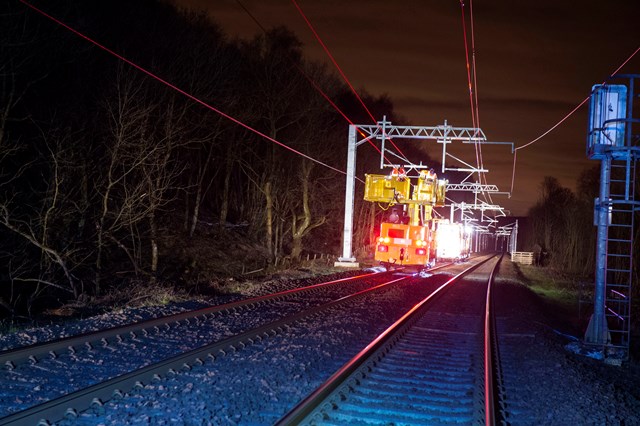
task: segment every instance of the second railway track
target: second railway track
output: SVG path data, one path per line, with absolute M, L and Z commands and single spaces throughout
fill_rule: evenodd
M 141 356 L 138 352 L 130 352 L 129 358 L 152 359 L 136 371 L 145 372 L 147 379 L 159 375 L 154 371 L 160 364 L 161 375 L 166 375 L 167 371 L 178 370 L 190 363 L 195 366 L 200 358 L 207 359 L 207 354 L 218 351 L 224 352 L 246 346 L 247 342 L 254 342 L 279 331 L 289 319 L 282 320 L 283 325 L 279 325 L 281 319 L 295 317 L 297 312 L 302 312 L 357 292 L 387 283 L 406 280 L 407 276 L 398 278 L 387 274 L 372 274 L 350 280 L 339 280 L 332 290 L 320 291 L 330 285 L 319 285 L 297 291 L 289 291 L 277 296 L 269 296 L 264 299 L 274 299 L 274 303 L 265 304 L 263 299 L 238 302 L 224 308 L 226 319 L 244 324 L 242 329 L 231 330 L 228 323 L 212 327 L 207 318 L 193 319 L 212 315 L 211 311 L 179 315 L 142 324 L 137 324 L 108 331 L 111 337 L 120 336 L 126 330 L 125 338 L 117 338 L 115 344 L 87 344 L 82 341 L 96 341 L 96 337 L 84 336 L 36 346 L 36 350 L 41 353 L 52 344 L 57 348 L 57 352 L 31 361 L 8 361 L 9 381 L 13 375 L 17 382 L 25 382 L 25 397 L 37 401 L 37 393 L 46 386 L 31 386 L 35 392 L 26 391 L 33 380 L 23 379 L 30 374 L 37 375 L 47 370 L 45 382 L 51 382 L 51 378 L 60 383 L 58 388 L 67 391 L 74 388 L 74 383 L 64 384 L 64 379 L 57 380 L 56 368 L 72 370 L 68 363 L 80 361 L 78 371 L 72 377 L 84 376 L 97 365 L 105 362 L 90 362 L 96 352 L 111 354 L 118 351 L 111 346 L 116 346 L 120 349 L 135 346 L 144 351 L 151 335 L 151 339 L 161 340 L 172 328 L 169 324 L 187 323 L 197 331 L 201 347 L 189 350 L 182 342 L 186 340 L 184 328 L 178 326 L 176 338 L 171 338 L 181 351 L 192 354 L 181 361 L 183 355 L 177 355 L 164 361 L 157 359 L 153 361 L 153 353 L 149 351 Z M 117 388 L 125 392 L 138 381 L 135 373 L 126 373 L 126 369 L 119 364 L 112 367 L 121 370 L 112 380 L 105 376 L 114 372 L 109 367 L 102 377 L 89 379 L 97 383 L 93 385 L 89 380 L 75 392 L 86 406 L 95 398 L 109 399 L 113 390 Z M 33 419 L 52 409 L 60 415 L 69 407 L 75 407 L 76 403 L 70 403 L 72 396 L 64 396 L 57 398 L 53 394 L 54 399 L 32 409 L 32 414 L 21 412 L 0 419 L 0 424 L 32 424 Z M 203 336 L 209 328 L 216 328 L 221 347 L 216 350 L 216 344 L 205 344 L 217 339 L 210 336 Z M 27 347 L 4 355 L 15 358 L 16 352 L 29 352 Z M 106 378 L 117 385 L 105 386 L 100 382 Z M 102 386 L 101 392 L 91 393 Z M 152 327 L 155 332 L 144 331 Z M 15 410 L 18 404 L 13 404 L 11 408 Z M 255 316 L 254 321 L 249 321 L 251 316 Z M 135 333 L 130 327 L 136 327 Z M 296 295 L 301 300 L 295 301 Z M 222 310 L 218 307 L 212 310 Z
M 0 363 L 5 370 L 0 382 L 0 419 L 10 413 L 19 411 L 19 407 L 32 406 L 136 370 L 179 354 L 239 334 L 248 329 L 258 327 L 308 308 L 390 280 L 389 274 L 366 274 L 358 276 L 336 280 L 282 292 L 145 321 L 114 328 L 87 333 L 6 351 L 0 353 Z M 16 394 L 15 387 L 21 387 L 25 390 L 18 399 L 11 400 L 10 395 Z
M 124 383 L 99 395 L 87 389 L 82 406 L 92 405 L 93 411 L 69 410 L 64 407 L 75 406 L 64 398 L 52 401 L 48 405 L 60 403 L 57 409 L 58 416 L 70 415 L 69 424 L 124 424 L 137 423 L 135 406 L 159 406 L 167 423 L 190 424 L 272 424 L 316 386 L 320 385 L 329 372 L 337 370 L 371 340 L 406 312 L 408 306 L 413 306 L 448 279 L 450 275 L 445 273 L 428 279 L 406 276 L 395 277 L 392 281 L 403 283 L 383 292 L 368 292 L 348 303 L 331 303 L 331 310 L 319 309 L 314 314 L 286 314 L 281 322 L 275 321 L 264 329 L 249 331 L 216 344 L 193 350 L 182 360 L 181 355 L 165 361 L 160 374 L 147 371 L 145 378 L 121 377 Z M 16 414 L 0 420 L 0 424 L 33 424 L 34 419 L 48 417 L 36 412 L 27 422 L 19 423 Z M 188 422 L 183 418 L 185 410 L 191 416 Z

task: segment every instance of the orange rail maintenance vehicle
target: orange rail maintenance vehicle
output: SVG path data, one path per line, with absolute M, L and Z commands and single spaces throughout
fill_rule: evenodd
M 381 223 L 380 234 L 377 240 L 374 259 L 388 267 L 395 265 L 401 265 L 410 269 L 417 269 L 421 276 L 428 276 L 426 270 L 435 263 L 435 240 L 432 235 L 432 211 L 434 207 L 444 206 L 447 181 L 438 179 L 435 173 L 431 170 L 424 170 L 420 171 L 416 184 L 412 184 L 411 179 L 406 176 L 402 169 L 396 169 L 389 175 L 380 175 L 366 174 L 364 199 L 371 202 L 386 203 L 386 209 L 390 211 L 385 221 Z

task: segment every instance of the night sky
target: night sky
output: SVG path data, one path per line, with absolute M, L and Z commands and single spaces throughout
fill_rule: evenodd
M 564 1 L 550 0 L 520 1 L 479 0 L 472 2 L 480 125 L 489 141 L 508 142 L 521 146 L 540 136 L 561 120 L 588 96 L 592 85 L 600 83 L 618 68 L 640 45 L 640 4 L 637 0 L 585 1 Z M 400 115 L 416 126 L 435 126 L 447 122 L 456 127 L 472 127 L 468 89 L 461 7 L 459 0 L 416 0 L 400 1 L 378 0 L 297 0 L 300 6 L 353 85 L 375 95 L 388 94 Z M 581 170 L 599 164 L 586 158 L 587 108 L 586 104 L 558 128 L 531 146 L 518 151 L 515 185 L 512 196 L 494 196 L 493 201 L 505 207 L 514 215 L 523 215 L 539 196 L 539 186 L 544 176 L 554 176 L 565 186 L 573 189 Z M 283 25 L 293 30 L 303 44 L 308 59 L 328 62 L 328 58 L 290 0 L 240 0 L 265 28 Z M 250 38 L 262 31 L 235 0 L 177 0 L 181 4 L 206 10 L 230 37 Z M 510 147 L 497 145 L 483 149 L 488 182 L 499 186 L 501 191 L 510 191 L 513 157 Z M 619 73 L 640 73 L 640 57 L 638 53 Z M 438 158 L 442 148 L 434 141 L 422 142 L 433 157 Z M 469 45 L 471 41 L 470 1 L 466 0 L 465 15 Z M 458 154 L 465 160 L 476 162 L 472 147 L 466 146 Z

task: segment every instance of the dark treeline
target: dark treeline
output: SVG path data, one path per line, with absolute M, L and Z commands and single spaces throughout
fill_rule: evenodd
M 594 200 L 599 195 L 600 179 L 600 165 L 584 171 L 578 178 L 575 192 L 561 186 L 556 178 L 546 177 L 540 185 L 540 197 L 537 203 L 529 210 L 522 236 L 520 247 L 527 251 L 535 251 L 542 254 L 540 259 L 541 265 L 583 280 L 582 297 L 590 298 L 589 293 L 593 288 L 595 273 L 597 228 L 594 223 Z M 632 282 L 637 284 L 640 273 L 640 239 L 638 229 L 638 221 L 634 219 L 634 223 L 624 222 L 633 226 L 633 240 L 632 244 L 633 256 L 631 264 L 632 272 Z M 640 296 L 640 287 L 632 285 L 631 294 L 633 317 L 632 329 L 637 330 L 639 325 L 636 319 L 640 313 L 637 301 Z M 617 244 L 615 239 L 628 238 L 626 230 L 622 236 L 615 233 L 620 229 L 609 228 L 609 250 Z M 630 266 L 625 259 L 608 258 L 608 268 L 613 269 L 617 267 L 624 269 Z M 617 180 L 616 185 L 625 185 L 624 169 L 612 172 L 612 181 Z M 639 190 L 632 185 L 631 190 Z M 629 249 L 625 242 L 623 248 Z M 635 199 L 640 195 L 636 192 Z M 630 217 L 624 217 L 630 221 Z
M 594 213 L 594 199 L 598 193 L 599 183 L 599 167 L 583 171 L 578 180 L 576 193 L 567 188 L 562 187 L 557 179 L 553 177 L 546 177 L 540 185 L 540 196 L 537 202 L 528 212 L 528 228 L 523 234 L 523 246 L 527 250 L 534 251 L 539 254 L 541 264 L 585 276 L 592 275 L 594 271 L 595 253 L 595 240 L 596 232 L 593 221 Z
M 529 210 L 527 219 L 528 225 L 525 231 L 521 247 L 527 250 L 542 252 L 542 265 L 573 273 L 585 277 L 593 276 L 595 272 L 596 230 L 594 219 L 594 200 L 599 195 L 600 179 L 600 165 L 584 171 L 578 178 L 575 192 L 561 186 L 556 178 L 546 177 L 540 185 L 540 197 L 537 203 Z M 640 240 L 637 221 L 635 219 L 633 224 L 633 254 L 632 271 L 635 282 L 639 274 Z M 624 185 L 625 180 L 624 171 L 617 170 L 611 181 L 617 180 L 617 185 Z M 615 235 L 616 230 L 609 228 L 609 240 L 622 237 Z M 636 287 L 633 294 L 640 294 Z M 632 190 L 639 190 L 632 185 Z M 636 199 L 640 196 L 636 193 Z
M 226 225 L 242 225 L 244 234 L 263 245 L 267 260 L 284 255 L 296 260 L 304 251 L 339 252 L 342 229 L 345 176 L 282 147 L 254 133 L 181 94 L 16 1 L 4 2 L 0 16 L 0 201 L 0 316 L 36 313 L 39 299 L 55 297 L 61 301 L 102 294 L 109 287 L 133 277 L 153 282 L 165 274 L 169 259 L 162 256 L 162 242 L 170 238 L 196 238 L 203 222 L 223 233 Z M 77 1 L 35 2 L 53 16 L 188 93 L 266 135 L 337 169 L 346 170 L 347 123 L 309 83 L 307 75 L 356 123 L 371 123 L 355 98 L 331 70 L 304 58 L 299 40 L 285 28 L 274 28 L 250 41 L 231 40 L 205 15 L 177 11 L 168 3 L 157 0 Z M 356 197 L 357 244 L 366 244 L 375 211 Z M 376 117 L 386 116 L 397 124 L 390 98 L 364 95 L 364 100 Z M 370 156 L 358 159 L 358 176 L 380 160 L 372 151 Z

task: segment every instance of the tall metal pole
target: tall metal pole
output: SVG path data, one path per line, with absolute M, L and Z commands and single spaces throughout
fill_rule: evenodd
M 511 233 L 511 237 L 510 244 L 511 242 L 510 252 L 517 252 L 517 248 L 518 228 L 518 220 L 516 220 L 514 227 Z
M 607 261 L 607 246 L 609 219 L 610 201 L 609 202 L 610 192 L 611 158 L 608 154 L 601 162 L 600 190 L 599 199 L 596 200 L 597 234 L 596 257 L 595 285 L 594 306 L 594 312 L 590 320 L 585 336 L 586 343 L 600 344 L 605 345 L 608 341 L 608 333 L 605 312 L 606 271 Z
M 479 243 L 481 235 L 478 230 L 476 230 L 474 231 L 475 235 L 475 251 L 477 254 L 480 250 L 480 246 Z
M 353 226 L 354 197 L 355 191 L 355 179 L 356 157 L 357 144 L 356 143 L 356 126 L 350 124 L 349 128 L 348 143 L 347 170 L 346 179 L 345 202 L 344 228 L 343 231 L 343 250 L 342 257 L 338 258 L 341 266 L 358 266 L 355 258 L 352 254 Z

